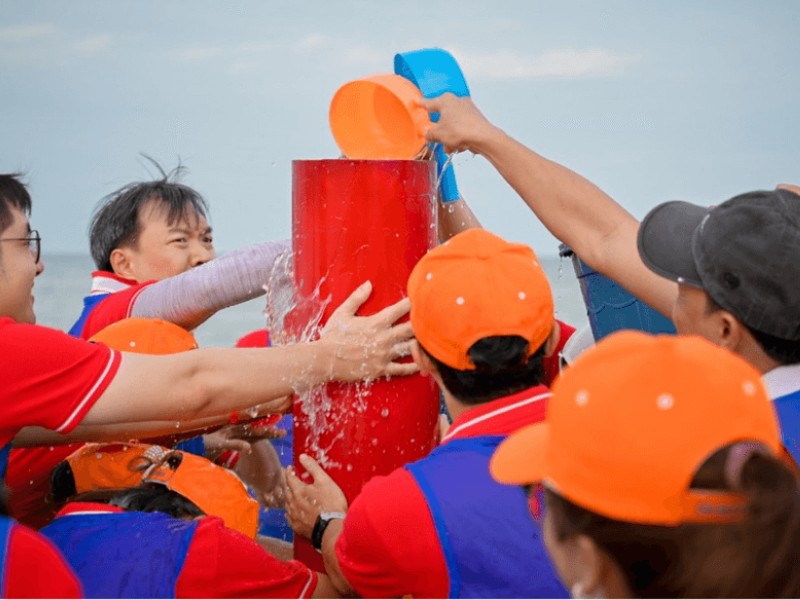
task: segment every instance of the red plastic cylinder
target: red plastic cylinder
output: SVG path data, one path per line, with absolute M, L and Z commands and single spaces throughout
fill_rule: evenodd
M 358 285 L 369 279 L 373 284 L 373 292 L 358 314 L 370 315 L 406 296 L 407 279 L 416 262 L 436 243 L 435 163 L 428 161 L 392 161 L 335 159 L 293 161 L 293 243 L 295 278 L 306 320 L 313 313 L 321 311 L 321 326 Z M 315 457 L 343 490 L 350 503 L 370 478 L 388 473 L 406 463 L 423 457 L 434 447 L 439 408 L 438 388 L 430 377 L 415 376 L 350 385 L 333 383 L 301 396 L 294 406 L 294 462 L 299 474 L 303 471 L 296 459 L 303 452 Z M 305 539 L 295 538 L 295 557 L 322 571 L 322 560 Z

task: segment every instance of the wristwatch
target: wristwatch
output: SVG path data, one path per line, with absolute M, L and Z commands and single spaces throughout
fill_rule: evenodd
M 317 517 L 311 535 L 311 544 L 317 551 L 321 551 L 322 542 L 324 533 L 332 519 L 345 519 L 345 513 L 339 512 L 323 512 Z

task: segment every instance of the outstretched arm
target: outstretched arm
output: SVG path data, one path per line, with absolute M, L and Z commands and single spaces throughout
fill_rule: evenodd
M 271 348 L 204 349 L 164 356 L 125 354 L 116 376 L 82 422 L 86 425 L 127 422 L 192 419 L 216 415 L 223 415 L 257 405 L 270 412 L 282 412 L 286 407 L 285 396 L 331 380 L 353 381 L 385 375 L 406 375 L 416 371 L 414 363 L 395 363 L 395 359 L 407 355 L 411 328 L 409 322 L 394 325 L 410 309 L 407 298 L 371 316 L 356 318 L 355 313 L 371 294 L 371 283 L 364 283 L 331 316 L 318 341 Z M 273 411 L 269 402 L 277 403 Z
M 669 316 L 677 293 L 677 285 L 653 273 L 643 264 L 638 254 L 636 240 L 639 225 L 635 218 L 609 196 L 582 176 L 559 164 L 540 156 L 490 123 L 469 98 L 458 98 L 450 93 L 437 98 L 420 102 L 428 111 L 440 113 L 440 119 L 427 131 L 427 138 L 444 144 L 448 151 L 468 150 L 483 155 L 517 192 L 554 236 L 568 245 L 591 267 L 608 276 L 660 312 Z
M 252 299 L 265 293 L 264 284 L 281 287 L 292 285 L 289 271 L 273 267 L 289 260 L 291 245 L 289 239 L 277 242 L 267 242 L 235 250 L 225 255 L 173 277 L 165 279 L 144 288 L 133 304 L 131 315 L 135 317 L 161 318 L 179 325 L 188 330 L 195 328 L 219 310 Z

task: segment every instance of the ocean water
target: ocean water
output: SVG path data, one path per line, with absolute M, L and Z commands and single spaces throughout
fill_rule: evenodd
M 88 255 L 50 255 L 44 254 L 45 271 L 36 281 L 34 290 L 36 319 L 39 324 L 63 330 L 69 329 L 81 312 L 83 296 L 88 294 L 93 263 Z M 220 311 L 194 332 L 201 347 L 219 346 L 224 347 L 233 346 L 240 336 L 252 330 L 265 327 L 264 307 L 266 302 L 263 297 Z M 557 318 L 580 328 L 587 323 L 586 312 L 579 287 L 570 259 L 562 259 L 557 256 L 541 256 L 541 261 L 550 281 L 555 299 Z

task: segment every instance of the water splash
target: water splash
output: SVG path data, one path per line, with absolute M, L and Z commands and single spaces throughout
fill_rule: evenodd
M 437 177 L 434 189 L 435 189 L 437 193 L 440 191 L 440 187 L 446 171 L 451 164 L 456 153 L 454 152 L 447 155 L 447 159 L 443 165 L 438 171 Z
M 322 329 L 321 320 L 332 298 L 322 298 L 321 287 L 328 277 L 323 275 L 309 295 L 302 295 L 295 284 L 293 256 L 289 253 L 281 256 L 273 265 L 265 285 L 266 299 L 264 314 L 272 345 L 279 346 L 308 342 L 318 338 Z M 339 407 L 334 406 L 326 385 L 312 387 L 297 385 L 295 389 L 298 405 L 307 422 L 308 436 L 304 444 L 307 451 L 313 455 L 324 469 L 343 467 L 329 456 L 334 445 L 345 438 L 345 429 L 342 425 L 346 416 Z M 362 414 L 366 411 L 368 398 L 371 393 L 370 382 L 364 381 L 352 386 L 354 391 L 350 409 Z

